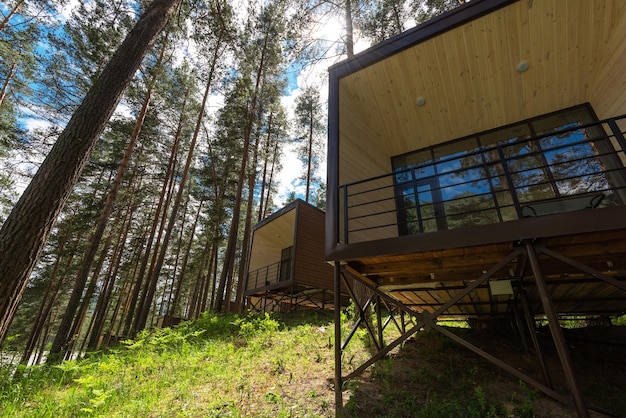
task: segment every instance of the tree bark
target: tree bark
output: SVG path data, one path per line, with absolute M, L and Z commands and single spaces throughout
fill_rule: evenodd
M 8 87 L 16 72 L 17 67 L 17 63 L 13 63 L 5 80 L 0 91 L 0 109 L 6 97 L 8 89 Z
M 352 58 L 354 55 L 354 43 L 353 26 L 352 9 L 351 0 L 345 0 L 345 15 L 346 35 L 346 39 L 345 43 L 346 47 L 346 51 L 348 58 Z
M 186 273 L 188 261 L 190 256 L 198 222 L 201 214 L 204 201 L 201 201 L 198 208 L 194 222 L 191 228 L 191 236 L 189 237 L 189 241 L 185 251 L 181 268 L 178 279 L 175 283 L 175 287 L 173 295 L 169 303 L 167 313 L 168 316 L 176 316 L 176 309 L 180 302 L 180 297 L 185 274 Z
M 0 341 L 6 335 L 29 278 L 51 233 L 53 226 L 88 160 L 95 145 L 128 85 L 155 39 L 167 23 L 171 14 L 180 0 L 154 0 L 147 9 L 110 60 L 73 115 L 34 177 L 0 229 L 0 330 Z

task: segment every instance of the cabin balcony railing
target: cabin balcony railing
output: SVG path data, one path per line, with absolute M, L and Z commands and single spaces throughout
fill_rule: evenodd
M 277 262 L 257 269 L 248 273 L 248 279 L 246 289 L 248 291 L 256 289 L 260 289 L 271 286 L 280 282 L 283 282 L 289 279 L 287 272 L 283 271 L 286 269 L 281 269 L 281 262 Z
M 590 208 L 613 206 L 626 204 L 626 115 L 532 137 L 513 138 L 452 155 L 439 157 L 433 161 L 419 162 L 391 173 L 339 186 L 339 235 L 341 243 L 352 243 L 473 226 L 501 223 L 532 216 L 541 216 Z

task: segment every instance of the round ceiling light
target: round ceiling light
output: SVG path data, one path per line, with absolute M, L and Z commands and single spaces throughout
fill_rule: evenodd
M 527 61 L 523 60 L 518 63 L 516 68 L 518 72 L 524 72 L 528 69 L 529 65 Z

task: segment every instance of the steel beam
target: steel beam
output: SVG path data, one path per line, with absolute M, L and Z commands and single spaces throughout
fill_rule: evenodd
M 608 283 L 622 290 L 626 291 L 626 283 L 620 281 L 612 277 L 608 276 L 597 270 L 583 264 L 570 258 L 541 246 L 537 246 L 537 251 L 538 251 L 580 270 Z
M 481 276 L 481 277 L 475 280 L 462 291 L 458 293 L 452 298 L 438 309 L 432 313 L 432 319 L 436 319 L 441 314 L 454 305 L 461 299 L 494 275 L 507 264 L 524 252 L 522 248 L 517 248 L 506 257 L 495 265 Z
M 418 321 L 418 323 L 404 334 L 399 337 L 391 343 L 378 352 L 368 360 L 344 378 L 346 381 L 351 379 L 363 373 L 366 369 L 377 361 L 382 358 L 392 350 L 421 329 L 424 325 L 422 321 Z
M 492 355 L 477 347 L 453 333 L 446 329 L 434 324 L 432 328 L 444 335 L 487 360 L 492 363 L 536 388 L 560 402 L 565 404 L 569 403 L 569 399 L 541 383 L 523 373 Z
M 520 287 L 520 298 L 531 339 L 541 368 L 545 383 L 551 388 L 553 388 L 553 386 L 541 345 L 539 339 L 537 338 L 534 320 L 527 297 L 525 290 Z
M 547 287 L 545 283 L 538 259 L 532 242 L 526 242 L 526 250 L 531 268 L 535 277 L 535 281 L 549 326 L 561 363 L 568 385 L 573 396 L 578 416 L 582 418 L 589 417 L 589 411 L 587 408 L 575 374 L 569 350 L 562 330 L 559 323 L 559 319 L 556 312 L 550 295 Z
M 335 334 L 334 338 L 335 354 L 335 380 L 334 384 L 335 396 L 335 413 L 336 417 L 340 417 L 342 414 L 343 406 L 342 391 L 343 387 L 342 366 L 341 333 L 341 325 L 340 292 L 341 288 L 340 283 L 340 275 L 341 275 L 339 262 L 334 262 L 334 303 L 335 307 L 334 312 Z

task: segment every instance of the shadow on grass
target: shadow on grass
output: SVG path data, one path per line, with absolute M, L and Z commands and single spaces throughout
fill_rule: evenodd
M 441 334 L 432 331 L 419 333 L 408 341 L 394 354 L 378 362 L 355 382 L 348 382 L 343 415 L 350 417 L 537 417 L 568 417 L 576 415 L 576 411 L 549 398 Z M 592 337 L 589 331 L 566 331 L 566 336 L 586 402 L 594 417 L 609 417 L 626 416 L 626 400 L 623 395 L 623 383 L 626 378 L 626 326 L 612 329 L 595 329 Z M 542 381 L 539 365 L 535 355 L 527 354 L 518 338 L 489 332 L 455 329 L 454 333 L 461 333 L 465 339 L 537 380 Z M 549 338 L 542 338 L 549 369 L 557 392 L 565 395 L 569 394 L 555 349 Z

